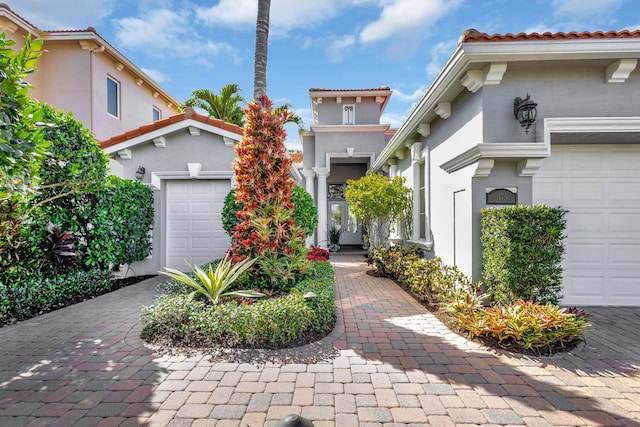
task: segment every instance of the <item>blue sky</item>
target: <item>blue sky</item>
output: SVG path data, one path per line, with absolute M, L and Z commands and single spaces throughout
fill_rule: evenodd
M 381 122 L 398 127 L 453 51 L 462 33 L 470 27 L 491 34 L 500 33 L 615 30 L 640 28 L 640 0 L 272 0 L 269 49 L 267 93 L 276 104 L 289 103 L 309 128 L 311 121 L 308 92 L 310 88 L 354 89 L 390 86 L 393 94 Z M 237 83 L 247 99 L 253 95 L 253 61 L 255 37 L 256 0 L 5 0 L 13 10 L 43 30 L 82 29 L 92 26 L 110 43 L 183 103 L 195 89 L 209 89 L 217 93 L 226 84 Z M 296 127 L 288 127 L 287 146 L 300 149 Z

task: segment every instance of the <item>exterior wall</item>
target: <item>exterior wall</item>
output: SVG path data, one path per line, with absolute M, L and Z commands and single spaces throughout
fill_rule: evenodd
M 598 66 L 575 63 L 567 64 L 563 67 L 541 64 L 508 68 L 500 85 L 481 89 L 485 124 L 483 142 L 530 142 L 541 141 L 541 136 L 536 133 L 537 128 L 542 126 L 543 119 L 550 117 L 599 117 L 640 116 L 640 105 L 634 96 L 630 96 L 630 88 L 637 87 L 640 83 L 640 69 L 632 72 L 627 82 L 622 84 L 606 83 L 604 68 L 612 61 L 607 61 Z M 528 92 L 537 104 L 538 113 L 536 122 L 527 135 L 515 119 L 513 113 L 513 100 L 517 97 L 525 97 Z
M 371 153 L 379 153 L 385 145 L 385 135 L 381 132 L 364 131 L 362 132 L 343 132 L 337 131 L 332 133 L 322 132 L 316 133 L 315 138 L 314 156 L 315 158 L 315 167 L 329 167 L 326 163 L 326 157 L 327 153 L 346 153 L 346 147 L 354 148 L 354 153 L 362 152 Z
M 34 89 L 32 94 L 34 98 L 67 112 L 72 111 L 76 120 L 82 122 L 88 129 L 92 129 L 92 110 L 91 106 L 93 101 L 91 74 L 91 70 L 95 61 L 91 52 L 82 49 L 77 41 L 72 43 L 66 42 L 45 42 L 43 48 L 47 51 L 38 59 L 37 70 L 33 75 L 36 80 L 32 82 Z
M 142 125 L 153 122 L 153 106 L 161 111 L 161 118 L 169 117 L 177 112 L 177 106 L 168 107 L 166 103 L 160 97 L 154 98 L 153 94 L 149 87 L 144 83 L 140 85 L 136 84 L 137 78 L 128 71 L 126 67 L 119 72 L 114 65 L 113 59 L 104 54 L 94 54 L 94 67 L 92 83 L 94 100 L 93 105 L 93 132 L 98 140 L 104 140 L 114 135 L 118 135 L 128 130 L 134 129 Z M 107 75 L 120 83 L 119 99 L 120 116 L 116 118 L 107 113 Z
M 357 103 L 355 97 L 344 97 L 341 103 L 337 103 L 335 99 L 327 98 L 323 98 L 323 103 L 317 106 L 318 120 L 318 125 L 343 125 L 343 105 L 347 104 L 351 104 L 355 105 L 355 125 L 379 124 L 380 112 L 380 106 L 373 97 L 362 97 L 361 101 Z
M 135 263 L 131 266 L 137 274 L 154 274 L 164 266 L 166 257 L 165 226 L 167 217 L 166 206 L 166 181 L 161 181 L 159 189 L 152 184 L 152 173 L 159 173 L 176 172 L 184 175 L 179 179 L 189 179 L 187 173 L 187 163 L 202 163 L 202 172 L 216 172 L 232 177 L 232 164 L 235 154 L 233 147 L 226 146 L 221 136 L 202 131 L 200 136 L 191 136 L 187 130 L 183 128 L 182 132 L 166 135 L 166 148 L 158 148 L 151 142 L 131 148 L 132 160 L 123 160 L 118 158 L 117 154 L 112 155 L 112 163 L 116 164 L 116 168 L 122 171 L 122 177 L 135 180 L 135 173 L 139 166 L 145 166 L 146 172 L 142 182 L 154 188 L 154 205 L 155 213 L 153 229 L 153 253 L 150 259 Z
M 42 36 L 45 40 L 43 48 L 45 51 L 38 60 L 36 71 L 25 78 L 33 87 L 29 95 L 39 101 L 44 102 L 58 109 L 73 113 L 75 118 L 91 130 L 97 140 L 104 140 L 149 123 L 153 122 L 153 106 L 161 111 L 161 119 L 178 113 L 178 107 L 159 94 L 145 81 L 136 76 L 126 64 L 119 64 L 119 60 L 110 54 L 108 49 L 93 52 L 83 49 L 78 39 L 58 40 L 48 40 L 46 33 Z M 119 98 L 120 117 L 116 118 L 107 113 L 107 85 L 106 80 L 108 75 L 120 83 Z M 16 41 L 15 50 L 24 45 L 25 29 L 19 28 L 12 33 L 8 31 L 7 38 Z M 88 42 L 97 48 L 99 43 L 105 43 L 97 36 L 97 38 Z

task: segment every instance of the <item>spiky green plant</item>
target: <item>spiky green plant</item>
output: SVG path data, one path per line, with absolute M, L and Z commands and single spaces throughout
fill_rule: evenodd
M 225 292 L 240 276 L 244 272 L 255 262 L 255 259 L 246 259 L 233 265 L 228 255 L 216 266 L 215 271 L 210 263 L 208 273 L 196 266 L 193 266 L 187 263 L 193 274 L 193 276 L 178 270 L 165 267 L 165 271 L 159 272 L 179 282 L 187 285 L 195 290 L 188 296 L 192 298 L 197 294 L 201 294 L 205 296 L 211 304 L 215 305 L 219 303 L 221 297 L 230 296 L 242 298 L 259 298 L 265 296 L 262 293 L 251 290 L 238 290 Z

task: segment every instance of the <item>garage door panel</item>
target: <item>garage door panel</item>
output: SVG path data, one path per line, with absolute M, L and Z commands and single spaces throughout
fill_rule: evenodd
M 599 170 L 603 168 L 604 164 L 604 160 L 603 156 L 593 155 L 598 153 L 587 149 L 588 150 L 574 150 L 571 155 L 566 157 L 568 169 L 572 171 L 578 171 Z
M 168 204 L 168 212 L 173 215 L 180 215 L 178 214 L 186 215 L 188 212 L 188 207 L 186 203 L 182 202 L 173 202 Z
M 605 265 L 603 260 L 606 258 L 606 248 L 604 244 L 600 243 L 585 243 L 573 242 L 565 244 L 565 263 L 567 268 L 580 267 L 587 267 L 592 268 L 597 266 L 602 267 Z
M 187 269 L 185 261 L 193 265 L 201 265 L 223 256 L 230 245 L 230 239 L 222 228 L 221 213 L 224 203 L 224 199 L 230 189 L 230 180 L 203 180 L 201 181 L 168 181 L 167 186 L 167 237 L 166 260 L 167 266 L 183 270 Z
M 571 295 L 572 299 L 593 299 L 595 300 L 604 298 L 605 280 L 603 276 L 594 275 L 584 276 L 569 275 L 569 276 L 565 278 L 565 290 L 571 292 L 564 292 Z
M 624 171 L 628 171 L 635 174 L 637 170 L 640 163 L 640 152 L 636 152 L 627 150 L 612 149 L 609 155 L 610 163 L 610 168 L 614 170 Z
M 640 284 L 637 278 L 633 277 L 616 276 L 610 278 L 611 288 L 611 297 L 618 301 L 618 305 L 629 305 L 624 303 L 626 301 L 636 299 L 640 299 Z
M 640 264 L 640 244 L 612 244 L 609 246 L 610 260 L 610 265 L 615 268 L 637 268 Z
M 571 145 L 551 147 L 551 158 L 545 160 L 533 180 L 533 204 L 559 205 L 568 210 L 566 230 L 563 283 L 563 305 L 631 305 L 640 306 L 640 167 L 640 144 L 612 145 Z
M 593 181 L 592 182 L 580 180 L 581 181 L 571 180 L 565 187 L 565 203 L 570 203 L 571 205 L 586 206 L 599 206 L 604 202 L 605 196 L 604 186 L 602 183 Z
M 632 212 L 619 212 L 610 214 L 609 231 L 613 234 L 623 234 L 629 236 L 631 234 L 637 234 L 634 238 L 640 238 L 640 212 Z
M 562 183 L 555 180 L 546 180 L 540 179 L 536 185 L 536 191 L 541 200 L 545 200 L 546 205 L 554 206 L 559 206 L 562 202 L 562 198 L 563 190 Z
M 613 206 L 617 205 L 623 207 L 636 205 L 640 205 L 640 182 L 614 181 L 610 181 L 608 184 L 607 194 L 608 192 L 608 203 Z

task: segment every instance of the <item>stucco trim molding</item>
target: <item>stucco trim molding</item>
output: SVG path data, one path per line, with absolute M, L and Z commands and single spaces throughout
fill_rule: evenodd
M 193 177 L 188 170 L 183 171 L 155 171 L 151 173 L 151 186 L 153 189 L 160 190 L 162 189 L 162 182 L 166 180 L 191 180 L 195 179 L 200 180 L 228 179 L 232 179 L 234 175 L 233 171 L 199 171 L 196 178 Z
M 444 163 L 439 166 L 448 173 L 454 172 L 472 164 L 477 163 L 482 160 L 501 158 L 518 158 L 522 159 L 535 158 L 542 158 L 549 157 L 550 151 L 547 144 L 536 142 L 538 143 L 482 143 L 475 146 Z M 478 176 L 487 176 L 493 166 L 493 161 L 490 166 L 488 161 L 478 165 Z
M 545 118 L 543 122 L 544 142 L 549 148 L 551 144 L 551 135 L 555 133 L 636 133 L 640 132 L 640 117 L 570 117 L 568 118 Z
M 370 167 L 374 164 L 375 160 L 375 152 L 359 152 L 355 151 L 350 153 L 346 151 L 345 152 L 335 153 L 326 153 L 326 169 L 330 172 L 331 158 L 349 158 L 351 157 L 356 158 L 370 158 Z M 314 172 L 318 168 L 313 168 Z

